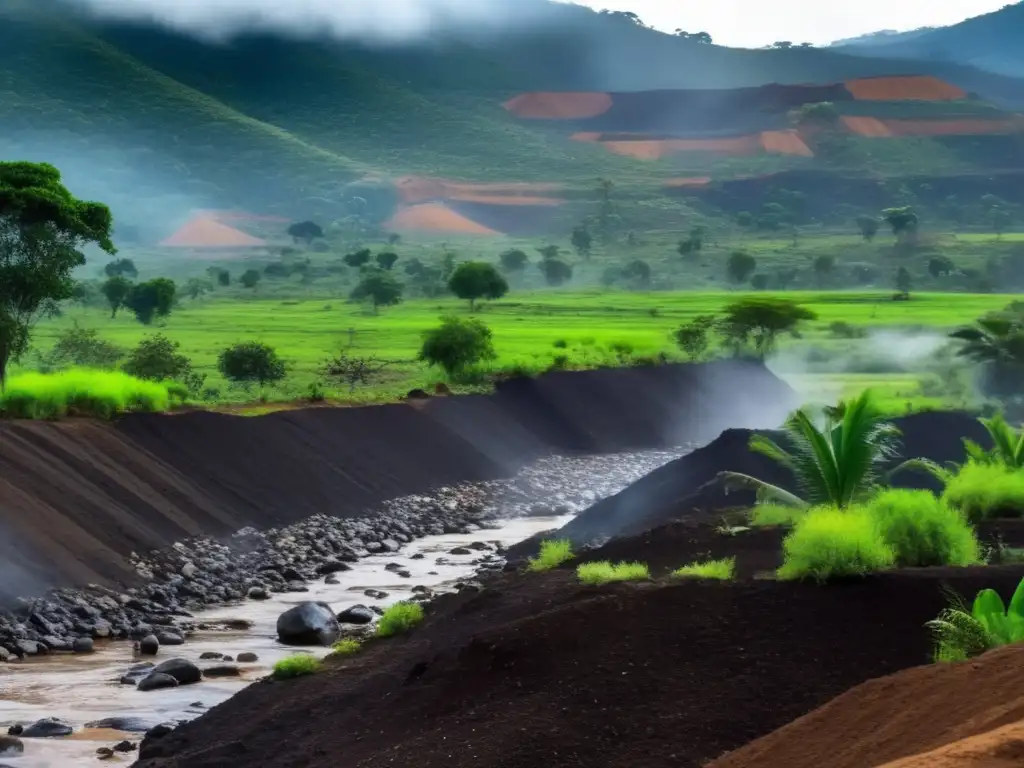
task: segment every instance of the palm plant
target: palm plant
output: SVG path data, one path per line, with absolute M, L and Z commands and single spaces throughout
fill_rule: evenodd
M 1018 431 L 1008 424 L 1000 413 L 989 419 L 980 419 L 981 424 L 986 428 L 994 447 L 990 450 L 986 450 L 972 440 L 965 439 L 964 444 L 969 458 L 977 463 L 990 464 L 1000 464 L 1009 469 L 1024 469 L 1024 429 Z
M 1021 381 L 1024 377 L 1024 312 L 1016 302 L 1002 312 L 992 313 L 975 321 L 974 325 L 961 328 L 951 333 L 949 337 L 965 342 L 957 354 L 983 365 L 983 391 L 995 397 L 1013 396 L 1020 393 Z
M 885 419 L 875 403 L 871 391 L 867 390 L 854 399 L 825 410 L 825 424 L 821 429 L 804 410 L 796 410 L 788 418 L 783 427 L 791 447 L 787 450 L 765 435 L 753 435 L 750 441 L 749 448 L 776 461 L 793 472 L 800 495 L 742 473 L 724 472 L 718 475 L 729 487 L 755 489 L 760 502 L 774 502 L 803 508 L 825 504 L 843 509 L 869 495 L 885 474 L 883 469 L 897 454 L 900 432 L 896 425 Z M 917 462 L 905 462 L 892 471 Z

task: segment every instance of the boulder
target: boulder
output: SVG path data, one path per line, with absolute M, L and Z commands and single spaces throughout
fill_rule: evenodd
M 249 652 L 244 652 L 237 655 L 237 661 L 240 663 L 254 663 L 259 661 L 257 654 Z
M 224 653 L 215 652 L 207 651 L 209 652 L 204 652 L 199 656 L 200 660 L 219 660 L 224 657 Z
M 180 658 L 173 658 L 158 665 L 153 669 L 153 673 L 160 673 L 169 675 L 177 680 L 179 684 L 186 685 L 200 682 L 202 678 L 202 672 L 193 662 Z
M 329 606 L 321 602 L 303 602 L 281 614 L 277 621 L 277 632 L 280 642 L 290 645 L 330 645 L 337 639 L 339 632 L 338 622 Z
M 143 655 L 156 655 L 159 650 L 160 642 L 156 635 L 150 634 L 142 639 L 139 644 L 139 652 Z
M 239 677 L 241 673 L 238 667 L 230 664 L 225 664 L 208 667 L 203 670 L 203 676 L 209 678 Z
M 156 637 L 160 645 L 171 646 L 182 645 L 185 641 L 182 635 L 175 632 L 165 631 L 161 631 L 156 634 Z
M 338 622 L 345 624 L 367 624 L 372 622 L 374 618 L 374 614 L 370 609 L 363 605 L 357 604 L 346 609 L 337 615 Z
M 152 721 L 147 721 L 140 717 L 128 716 L 121 717 L 112 717 L 86 723 L 84 727 L 91 729 L 95 728 L 104 729 L 110 729 L 124 732 L 137 733 L 144 733 L 153 726 Z
M 81 654 L 90 653 L 94 652 L 94 644 L 92 638 L 88 637 L 79 637 L 74 640 L 72 647 L 73 652 Z
M 253 586 L 248 590 L 247 595 L 251 600 L 265 600 L 269 599 L 269 593 L 264 587 L 258 586 Z
M 335 573 L 352 570 L 352 567 L 346 563 L 339 560 L 328 560 L 318 566 L 316 570 L 318 574 L 324 576 Z
M 0 735 L 0 757 L 14 757 L 20 755 L 24 752 L 24 746 L 22 741 L 18 738 L 14 736 L 4 735 Z
M 153 672 L 138 682 L 137 690 L 144 692 L 169 688 L 178 687 L 179 683 L 177 679 L 169 674 Z
M 73 734 L 73 727 L 65 721 L 55 718 L 44 718 L 25 728 L 21 735 L 24 738 L 47 738 L 67 736 Z

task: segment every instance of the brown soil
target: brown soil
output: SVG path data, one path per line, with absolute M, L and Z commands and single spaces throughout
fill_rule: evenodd
M 785 154 L 812 157 L 813 153 L 798 133 L 792 129 L 783 131 L 770 131 L 762 132 L 760 136 L 761 145 L 766 152 L 780 154 Z
M 743 136 L 723 139 L 678 139 L 656 140 L 614 141 L 601 141 L 602 146 L 614 153 L 644 160 L 662 159 L 673 154 L 685 152 L 711 152 L 737 156 L 755 154 L 763 150 L 758 136 Z
M 877 77 L 849 80 L 844 85 L 856 100 L 876 101 L 897 100 L 951 101 L 966 99 L 967 93 L 962 89 L 932 76 L 910 76 L 906 77 Z
M 929 752 L 887 763 L 879 768 L 1018 768 L 1024 764 L 1024 722 L 1016 722 L 977 736 L 971 737 L 939 748 Z
M 551 193 L 560 191 L 563 186 L 556 183 L 535 183 L 519 182 L 497 183 L 480 183 L 458 182 L 443 179 L 423 177 L 404 177 L 394 182 L 400 198 L 405 204 L 411 204 L 457 198 L 471 198 L 478 197 L 507 199 L 512 198 L 516 199 L 523 198 L 551 200 L 561 202 L 558 198 L 551 197 Z
M 1016 119 L 991 120 L 977 119 L 920 120 L 886 119 L 845 116 L 841 118 L 845 128 L 858 135 L 876 138 L 899 136 L 940 136 L 985 135 L 1011 133 L 1024 130 L 1024 122 Z
M 711 177 L 685 177 L 669 179 L 662 185 L 666 188 L 671 189 L 676 189 L 706 186 L 711 183 Z
M 444 597 L 433 606 L 427 619 L 410 637 L 374 642 L 351 660 L 332 663 L 319 675 L 289 683 L 257 684 L 164 739 L 144 744 L 139 768 L 248 768 L 256 758 L 264 768 L 348 766 L 363 768 L 406 765 L 422 768 L 533 768 L 538 765 L 667 768 L 694 768 L 800 717 L 853 686 L 927 661 L 931 643 L 923 624 L 944 606 L 941 583 L 970 595 L 985 585 L 1011 591 L 1024 568 L 897 571 L 840 585 L 790 584 L 764 580 L 717 583 L 663 581 L 595 587 L 579 587 L 570 568 L 544 574 L 507 574 L 490 583 L 482 593 Z M 642 559 L 650 553 L 645 543 L 631 549 L 620 542 L 623 559 Z M 679 550 L 677 564 L 693 559 L 698 552 Z M 1002 687 L 1014 686 L 1017 676 L 1008 676 Z M 741 536 L 723 539 L 743 547 Z M 796 763 L 767 761 L 772 768 Z M 826 743 L 811 732 L 812 745 Z
M 592 118 L 607 112 L 612 106 L 614 100 L 610 94 L 601 92 L 533 92 L 519 95 L 504 103 L 504 108 L 517 117 L 523 119 L 541 119 L 566 120 Z
M 190 221 L 171 236 L 160 242 L 162 247 L 193 248 L 199 249 L 212 248 L 241 248 L 264 247 L 268 244 L 265 241 L 247 234 L 210 217 L 200 217 Z
M 886 121 L 877 118 L 858 116 L 842 116 L 841 121 L 846 128 L 853 133 L 861 136 L 878 138 L 885 137 L 891 137 L 893 134 L 891 129 L 887 126 Z
M 163 547 L 190 535 L 225 535 L 247 525 L 264 528 L 294 522 L 318 513 L 354 516 L 382 501 L 444 485 L 503 477 L 548 452 L 599 452 L 655 447 L 709 439 L 727 425 L 759 417 L 775 424 L 794 396 L 790 389 L 761 366 L 723 363 L 569 372 L 504 382 L 493 395 L 433 398 L 416 408 L 406 404 L 293 410 L 252 417 L 207 412 L 129 416 L 111 424 L 75 419 L 57 423 L 0 421 L 0 563 L 4 564 L 0 598 L 57 585 L 134 580 L 129 553 Z
M 383 225 L 386 229 L 397 231 L 428 232 L 450 234 L 497 236 L 499 232 L 488 228 L 461 215 L 445 205 L 438 203 L 426 203 L 401 208 Z
M 885 768 L 957 766 L 1017 766 L 1024 765 L 1020 721 L 1024 716 L 1024 701 L 1019 682 L 1024 670 L 1024 647 L 1003 648 L 972 661 L 953 665 L 931 665 L 910 670 L 862 684 L 804 717 L 763 738 L 711 764 L 709 768 L 860 768 L 897 762 Z M 979 748 L 988 752 L 988 762 L 960 762 L 952 758 L 957 752 L 976 755 Z M 1014 723 L 1015 738 L 987 732 Z M 927 752 L 961 742 L 943 751 L 945 756 L 932 762 Z M 972 744 L 960 741 L 988 734 Z M 1008 584 L 1000 591 L 1007 595 L 1013 588 Z M 999 763 L 994 758 L 1006 760 L 1015 755 L 1014 761 Z M 906 763 L 901 759 L 917 755 Z

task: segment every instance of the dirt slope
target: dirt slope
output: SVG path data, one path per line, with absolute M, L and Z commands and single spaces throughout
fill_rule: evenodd
M 931 665 L 910 670 L 862 684 L 804 717 L 767 736 L 712 763 L 708 768 L 859 768 L 878 766 L 934 750 L 1022 720 L 1024 716 L 1024 696 L 1019 687 L 1024 668 L 1024 647 L 1018 646 L 996 650 L 974 661 L 951 665 Z M 887 767 L 977 765 L 994 768 L 1002 763 L 932 762 L 923 756 Z M 1022 765 L 1019 740 L 1015 761 L 1006 765 Z M 1006 586 L 1004 596 L 1013 588 Z M 961 745 L 965 752 L 972 747 Z
M 0 422 L 0 596 L 61 584 L 119 581 L 133 577 L 125 556 L 166 545 L 186 535 L 224 535 L 247 525 L 267 527 L 322 513 L 352 516 L 383 500 L 465 481 L 476 481 L 510 475 L 527 462 L 552 451 L 613 451 L 709 439 L 727 425 L 777 423 L 794 396 L 790 389 L 761 366 L 724 362 L 714 364 L 566 373 L 505 382 L 494 395 L 433 399 L 421 407 L 399 404 L 358 408 L 318 408 L 251 417 L 199 412 L 176 415 L 135 415 L 110 424 L 71 420 L 59 423 Z
M 938 748 L 929 752 L 887 763 L 879 768 L 1017 768 L 1024 764 L 1024 720 Z
M 436 604 L 427 619 L 410 637 L 373 643 L 352 659 L 334 663 L 314 677 L 289 682 L 257 684 L 168 737 L 145 743 L 139 768 L 248 768 L 256 758 L 261 768 L 415 766 L 419 768 L 533 768 L 540 765 L 621 768 L 695 768 L 810 711 L 863 681 L 926 662 L 930 646 L 924 624 L 944 605 L 939 583 L 947 582 L 969 595 L 983 585 L 1010 592 L 1023 572 L 1021 567 L 892 572 L 849 584 L 824 587 L 753 580 L 731 584 L 681 583 L 579 587 L 571 570 L 529 575 L 507 574 L 479 594 L 451 596 Z M 794 764 L 768 760 L 764 768 Z M 1003 689 L 1016 683 L 1016 674 L 1001 684 Z

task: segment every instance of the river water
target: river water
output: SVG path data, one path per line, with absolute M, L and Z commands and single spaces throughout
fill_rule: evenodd
M 252 628 L 242 631 L 197 632 L 182 646 L 162 648 L 155 662 L 175 657 L 186 658 L 204 667 L 221 663 L 199 660 L 200 654 L 210 651 L 236 656 L 243 651 L 259 655 L 259 663 L 237 665 L 244 671 L 241 678 L 215 679 L 177 688 L 142 693 L 117 681 L 138 658 L 134 658 L 131 642 L 113 642 L 97 646 L 97 652 L 88 656 L 52 655 L 0 667 L 0 723 L 26 722 L 45 717 L 57 717 L 72 723 L 77 730 L 71 737 L 55 739 L 24 739 L 25 752 L 23 756 L 0 758 L 0 768 L 73 768 L 97 765 L 96 749 L 126 739 L 138 742 L 143 734 L 83 728 L 86 723 L 112 717 L 133 717 L 150 726 L 170 720 L 189 719 L 226 700 L 253 681 L 268 674 L 274 663 L 298 650 L 276 642 L 276 618 L 294 604 L 308 600 L 325 601 L 338 612 L 357 603 L 382 606 L 412 597 L 412 587 L 422 584 L 437 591 L 474 575 L 480 552 L 462 556 L 448 554 L 451 549 L 478 541 L 497 542 L 508 546 L 544 530 L 564 525 L 572 515 L 556 517 L 532 517 L 500 521 L 500 527 L 468 534 L 433 536 L 410 543 L 398 553 L 375 555 L 354 563 L 351 571 L 337 573 L 339 584 L 325 585 L 322 580 L 309 585 L 309 593 L 274 594 L 270 600 L 214 609 L 194 615 L 197 622 L 231 618 L 252 621 Z M 413 575 L 408 580 L 384 569 L 390 563 L 398 563 Z M 136 753 L 125 753 L 103 763 L 128 765 L 134 761 Z M 376 601 L 362 593 L 369 588 L 388 592 L 388 598 Z M 331 649 L 302 649 L 323 657 Z M 418 552 L 424 559 L 412 559 Z

